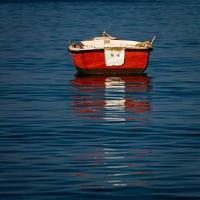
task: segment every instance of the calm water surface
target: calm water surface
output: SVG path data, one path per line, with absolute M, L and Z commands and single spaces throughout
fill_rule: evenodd
M 196 1 L 133 1 L 99 1 L 95 2 L 73 1 L 64 2 L 60 1 L 0 3 L 0 160 L 0 199 L 5 200 L 20 199 L 24 200 L 57 199 L 143 199 L 147 200 L 200 199 L 200 86 L 200 36 L 200 4 Z M 149 40 L 156 33 L 155 49 L 152 53 L 148 69 L 143 76 L 93 76 L 85 77 L 77 76 L 67 49 L 68 40 L 79 40 L 95 36 L 105 30 L 119 37 L 136 40 Z

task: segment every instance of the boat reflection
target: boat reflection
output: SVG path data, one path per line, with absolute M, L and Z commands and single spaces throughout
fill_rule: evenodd
M 76 75 L 72 83 L 78 90 L 78 94 L 74 97 L 73 106 L 74 110 L 78 113 L 82 113 L 84 117 L 103 119 L 106 121 L 122 121 L 133 120 L 138 119 L 137 115 L 149 111 L 150 107 L 147 94 L 149 87 L 149 78 L 147 75 L 129 76 L 84 76 Z
M 74 169 L 72 175 L 75 187 L 81 187 L 82 190 L 93 190 L 114 188 L 129 187 L 135 188 L 140 187 L 144 187 L 148 184 L 145 179 L 152 175 L 146 160 L 151 156 L 151 149 L 145 148 L 144 145 L 139 144 L 135 145 L 135 137 L 128 137 L 128 133 L 124 138 L 120 131 L 119 135 L 116 133 L 115 137 L 105 135 L 100 137 L 95 136 L 95 138 L 91 140 L 88 139 L 77 142 L 77 146 L 73 146 L 70 166 Z M 144 120 L 150 108 L 149 97 L 150 79 L 147 75 L 133 76 L 83 76 L 77 75 L 72 81 L 72 85 L 75 87 L 72 105 L 78 120 L 82 117 L 88 121 L 96 120 L 97 124 L 101 119 L 99 125 L 104 124 L 112 125 L 114 123 L 123 124 L 130 120 Z M 73 154 L 73 149 L 75 149 L 75 157 Z M 81 149 L 81 151 L 76 151 L 77 149 Z
M 93 189 L 123 187 L 131 187 L 135 188 L 140 187 L 144 187 L 149 183 L 144 179 L 151 176 L 152 172 L 147 161 L 152 155 L 151 149 L 146 148 L 139 148 L 133 147 L 133 143 L 129 140 L 121 141 L 108 141 L 101 145 L 105 146 L 103 148 L 93 147 L 92 149 L 87 147 L 83 148 L 79 155 L 75 157 L 73 157 L 72 161 L 74 169 L 79 169 L 78 172 L 74 171 L 71 175 L 73 177 L 74 183 L 81 183 L 77 186 L 83 189 Z M 113 143 L 118 145 L 120 147 L 113 147 Z

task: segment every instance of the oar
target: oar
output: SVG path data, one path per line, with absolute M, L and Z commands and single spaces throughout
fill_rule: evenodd
M 151 44 L 152 46 L 154 41 L 156 37 L 155 34 L 151 41 Z

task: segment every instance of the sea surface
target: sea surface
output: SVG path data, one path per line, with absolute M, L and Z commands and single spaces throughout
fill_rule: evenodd
M 0 2 L 0 200 L 64 200 L 100 199 L 105 200 L 128 199 L 143 200 L 200 200 L 200 11 L 200 2 L 193 0 L 177 1 L 162 0 L 104 1 L 77 1 L 10 1 L 6 0 Z M 157 36 L 154 45 L 154 50 L 151 55 L 148 69 L 144 75 L 138 76 L 81 76 L 77 74 L 67 48 L 69 41 L 77 41 L 99 35 L 104 31 L 121 38 L 140 41 L 151 39 L 153 35 Z

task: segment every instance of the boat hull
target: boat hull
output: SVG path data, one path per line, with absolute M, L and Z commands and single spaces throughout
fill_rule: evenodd
M 146 69 L 148 65 L 149 60 L 150 50 L 125 50 L 125 59 L 123 64 L 118 66 L 106 66 L 105 56 L 104 54 L 104 50 L 92 50 L 90 51 L 71 51 L 71 54 L 73 62 L 78 72 L 86 74 L 142 74 Z

